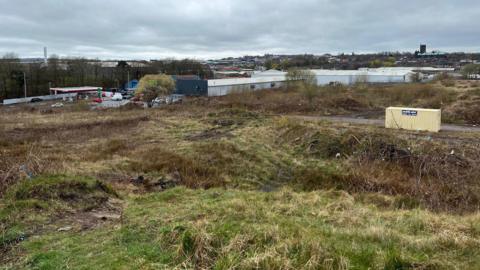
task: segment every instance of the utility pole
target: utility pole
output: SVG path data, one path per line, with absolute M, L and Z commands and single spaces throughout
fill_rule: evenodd
M 26 78 L 26 74 L 27 73 L 23 72 L 24 82 L 24 97 L 26 100 L 27 96 L 27 85 Z
M 130 72 L 131 71 L 127 70 L 127 88 L 126 86 L 127 90 L 126 88 L 127 91 L 129 87 L 130 77 Z

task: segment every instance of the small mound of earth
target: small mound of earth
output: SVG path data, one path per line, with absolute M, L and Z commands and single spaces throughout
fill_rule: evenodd
M 120 219 L 122 211 L 122 202 L 114 190 L 109 186 L 98 180 L 86 177 L 68 176 L 46 176 L 26 180 L 8 190 L 5 197 L 7 204 L 16 205 L 27 205 L 23 212 L 27 215 L 29 211 L 33 211 L 40 215 L 45 215 L 49 221 L 44 228 L 47 230 L 53 229 L 63 231 L 67 231 L 74 228 L 84 229 L 93 227 L 106 221 L 112 221 Z M 22 213 L 17 217 L 21 220 Z
M 77 231 L 89 230 L 105 225 L 118 223 L 122 219 L 123 213 L 123 202 L 119 199 L 111 198 L 101 206 L 101 207 L 87 211 L 78 211 L 66 216 L 56 221 L 55 224 L 58 232 Z

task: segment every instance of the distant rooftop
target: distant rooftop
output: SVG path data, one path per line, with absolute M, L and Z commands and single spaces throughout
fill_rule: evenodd
M 245 78 L 223 79 L 208 80 L 208 86 L 217 86 L 236 85 L 243 85 L 259 83 L 281 82 L 286 81 L 286 77 L 284 76 L 279 76 L 275 77 L 271 77 Z
M 102 89 L 102 87 L 84 86 L 82 87 L 73 87 L 55 88 L 50 88 L 50 92 L 70 93 L 88 92 L 97 91 L 99 88 Z

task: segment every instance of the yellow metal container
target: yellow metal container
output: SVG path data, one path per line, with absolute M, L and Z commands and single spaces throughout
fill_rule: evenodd
M 386 113 L 385 122 L 386 128 L 397 129 L 404 129 L 409 130 L 422 131 L 439 132 L 441 128 L 441 110 L 437 109 L 404 108 L 398 107 L 390 107 L 386 109 Z

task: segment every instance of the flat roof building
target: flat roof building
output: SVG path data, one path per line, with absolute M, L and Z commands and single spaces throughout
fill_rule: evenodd
M 339 83 L 349 85 L 359 82 L 372 83 L 404 83 L 411 82 L 411 77 L 414 73 L 412 69 L 408 68 L 400 68 L 396 69 L 371 69 L 349 70 L 333 70 L 317 69 L 309 70 L 315 75 L 318 85 L 327 85 L 331 83 Z M 255 73 L 253 78 L 268 78 L 275 74 L 277 78 L 281 78 L 286 79 L 287 72 L 272 70 Z
M 223 96 L 232 93 L 236 92 L 249 91 L 254 91 L 263 89 L 267 89 L 278 88 L 284 85 L 286 81 L 286 76 L 280 76 L 278 77 L 258 77 L 246 78 L 224 79 L 208 80 L 208 96 Z
M 50 88 L 50 93 L 53 94 L 58 94 L 75 93 L 79 93 L 94 92 L 99 90 L 97 89 L 102 89 L 102 87 L 82 86 L 84 87 L 74 87 L 54 88 Z

